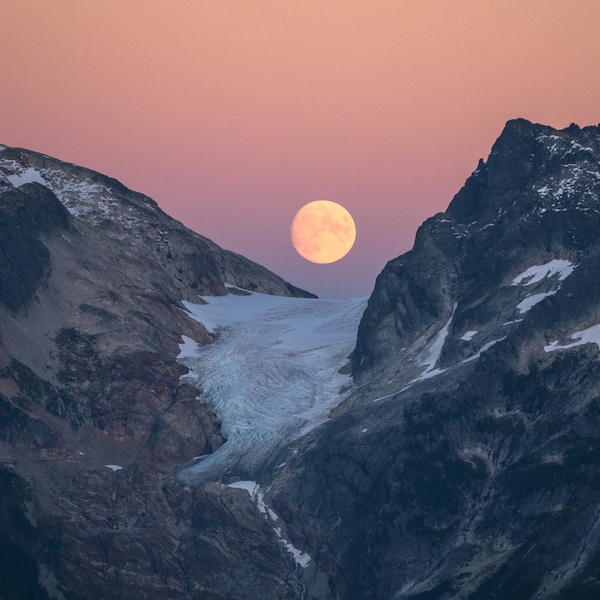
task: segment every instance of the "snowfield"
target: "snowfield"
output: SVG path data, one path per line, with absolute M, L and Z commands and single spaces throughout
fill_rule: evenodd
M 36 182 L 42 185 L 47 186 L 47 182 L 37 170 L 32 167 L 30 167 L 21 173 L 9 176 L 7 176 L 7 180 L 15 187 L 19 187 L 27 183 L 31 183 Z
M 558 284 L 555 290 L 534 294 L 528 294 L 516 307 L 521 315 L 527 313 L 534 306 L 546 298 L 557 293 L 560 288 L 563 281 L 572 274 L 577 266 L 566 260 L 554 259 L 547 263 L 530 267 L 512 280 L 511 286 L 529 286 L 540 282 L 547 278 L 556 279 Z
M 178 477 L 189 483 L 199 483 L 214 479 L 247 479 L 279 449 L 292 442 L 327 420 L 330 410 L 339 404 L 348 394 L 341 389 L 350 383 L 350 376 L 338 374 L 354 347 L 359 322 L 368 299 L 324 300 L 289 298 L 253 293 L 249 295 L 232 295 L 203 298 L 208 304 L 200 305 L 183 302 L 193 317 L 204 324 L 216 337 L 214 344 L 202 346 L 185 337 L 180 347 L 179 361 L 190 369 L 190 373 L 182 377 L 202 390 L 202 398 L 221 421 L 221 431 L 228 441 L 213 454 L 201 458 L 178 472 Z

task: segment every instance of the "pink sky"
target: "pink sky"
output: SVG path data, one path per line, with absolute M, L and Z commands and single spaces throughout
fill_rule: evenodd
M 101 171 L 154 198 L 163 209 L 203 235 L 270 268 L 294 284 L 326 297 L 367 296 L 386 261 L 411 248 L 417 228 L 425 218 L 445 209 L 481 157 L 485 158 L 508 118 L 520 117 L 561 128 L 575 122 L 583 126 L 600 123 L 600 2 L 596 0 L 434 0 L 235 0 L 94 0 L 23 0 L 3 3 L 0 25 L 0 143 L 28 148 Z M 344 204 L 357 222 L 357 241 L 352 251 L 338 263 L 317 266 L 297 256 L 290 242 L 289 229 L 294 213 L 305 203 L 322 198 Z

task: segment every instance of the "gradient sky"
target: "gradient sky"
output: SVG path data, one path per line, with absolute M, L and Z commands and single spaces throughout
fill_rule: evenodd
M 203 235 L 270 268 L 293 283 L 326 298 L 367 296 L 385 262 L 411 248 L 417 227 L 426 218 L 444 209 L 482 157 L 486 157 L 507 120 L 519 117 L 560 128 L 575 122 L 582 126 L 600 123 L 600 2 L 596 0 L 293 0 L 0 0 L 0 143 L 27 148 L 101 171 L 154 198 L 164 210 Z M 321 198 L 344 204 L 357 222 L 357 241 L 352 251 L 338 263 L 317 266 L 297 256 L 290 242 L 289 230 L 294 214 L 303 204 Z

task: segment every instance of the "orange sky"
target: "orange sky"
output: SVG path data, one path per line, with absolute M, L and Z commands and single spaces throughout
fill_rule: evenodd
M 482 156 L 486 157 L 508 118 L 522 117 L 557 127 L 600 123 L 600 2 L 596 0 L 317 0 L 161 0 L 4 0 L 0 25 L 0 143 L 33 149 L 104 172 L 153 197 L 162 208 L 201 234 L 274 270 L 293 283 L 326 297 L 367 296 L 386 261 L 411 248 L 417 226 L 427 217 L 445 208 Z M 355 217 L 358 233 L 355 247 L 341 262 L 326 266 L 308 263 L 295 254 L 289 238 L 290 223 L 300 205 L 320 198 L 342 203 Z

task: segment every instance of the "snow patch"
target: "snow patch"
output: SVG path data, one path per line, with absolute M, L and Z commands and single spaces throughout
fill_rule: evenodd
M 542 463 L 547 464 L 553 464 L 564 465 L 564 454 L 561 452 L 555 452 L 553 453 L 549 453 L 542 456 L 541 459 Z
M 8 181 L 15 187 L 20 187 L 25 184 L 30 183 L 36 182 L 46 186 L 48 185 L 46 181 L 42 176 L 36 169 L 32 167 L 28 167 L 24 172 L 12 175 L 7 176 Z
M 528 286 L 539 282 L 546 278 L 558 275 L 558 281 L 564 281 L 574 270 L 577 267 L 567 260 L 553 259 L 547 263 L 530 267 L 512 280 L 511 286 Z
M 31 167 L 26 168 L 15 160 L 4 160 L 2 164 L 2 171 L 12 173 L 4 176 L 13 186 L 18 187 L 27 183 L 37 182 L 50 189 L 73 216 L 79 217 L 83 216 L 90 222 L 96 224 L 101 220 L 117 220 L 125 227 L 131 229 L 139 220 L 133 216 L 121 214 L 123 207 L 122 202 L 115 195 L 109 186 L 92 181 L 87 173 L 67 172 L 59 167 L 48 166 L 35 168 Z
M 177 357 L 177 359 L 187 358 L 196 356 L 198 351 L 198 343 L 192 339 L 184 335 L 180 335 L 184 343 L 179 344 L 180 351 Z
M 120 466 L 115 464 L 107 464 L 109 465 L 105 465 L 105 467 L 112 470 L 113 471 L 118 471 L 123 469 L 124 468 Z
M 228 487 L 246 490 L 252 499 L 256 504 L 259 510 L 262 514 L 267 515 L 267 507 L 264 501 L 264 493 L 261 489 L 260 485 L 254 481 L 247 480 L 243 481 L 239 481 L 228 484 Z
M 284 546 L 287 550 L 293 557 L 296 563 L 303 568 L 307 567 L 311 560 L 310 555 L 301 551 L 294 546 L 291 542 L 282 537 L 281 529 L 277 527 L 273 529 L 277 535 Z
M 530 295 L 521 301 L 517 306 L 519 310 L 519 314 L 523 314 L 527 312 L 534 306 L 540 302 L 547 297 L 556 294 L 558 290 L 548 292 Z
M 595 343 L 600 349 L 600 325 L 595 325 L 591 327 L 574 333 L 569 336 L 574 341 L 570 344 L 560 345 L 558 339 L 543 347 L 546 353 L 557 350 L 567 349 L 589 343 Z
M 547 185 L 540 188 L 537 191 L 537 193 L 542 197 L 546 197 L 550 192 L 550 190 L 548 186 Z
M 471 341 L 472 339 L 478 332 L 477 330 L 469 330 L 462 335 L 460 339 L 466 341 Z

